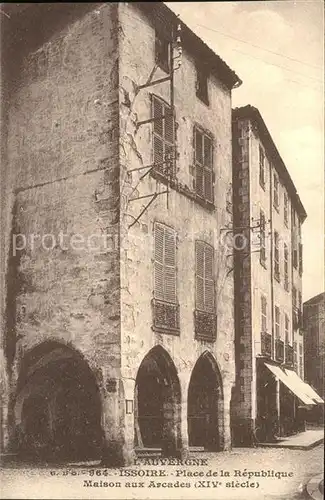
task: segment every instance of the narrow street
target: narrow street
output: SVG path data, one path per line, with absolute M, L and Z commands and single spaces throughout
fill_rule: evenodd
M 20 468 L 2 469 L 1 474 L 1 498 L 40 498 L 44 499 L 67 498 L 101 498 L 105 499 L 128 498 L 190 499 L 197 500 L 201 498 L 227 500 L 250 499 L 279 500 L 302 500 L 310 497 L 303 492 L 304 485 L 313 477 L 323 473 L 323 444 L 309 450 L 267 449 L 249 449 L 237 448 L 230 452 L 193 454 L 192 459 L 205 459 L 208 463 L 202 466 L 176 465 L 149 465 L 145 463 L 125 469 L 97 469 L 74 468 L 67 469 L 36 468 L 24 469 Z M 274 477 L 261 477 L 262 471 L 266 474 Z M 256 471 L 260 476 L 251 474 Z M 164 471 L 161 478 L 160 471 Z

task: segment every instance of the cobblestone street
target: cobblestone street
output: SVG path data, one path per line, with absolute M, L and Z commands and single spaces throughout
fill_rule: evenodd
M 96 469 L 74 468 L 67 469 L 35 468 L 25 469 L 19 468 L 3 469 L 1 473 L 1 498 L 40 498 L 45 499 L 68 498 L 102 498 L 109 499 L 122 498 L 197 499 L 201 498 L 227 500 L 247 499 L 282 500 L 301 500 L 309 497 L 303 492 L 304 485 L 313 477 L 323 473 L 323 444 L 309 450 L 267 449 L 234 449 L 233 451 L 214 454 L 205 453 L 192 455 L 193 460 L 206 459 L 208 465 L 198 466 L 166 465 L 147 465 L 142 458 L 142 465 L 133 466 L 127 469 Z M 264 477 L 248 474 L 254 472 L 261 473 L 262 470 L 276 477 Z M 278 478 L 280 472 L 292 476 Z M 129 470 L 133 471 L 130 476 L 126 476 Z M 164 471 L 162 476 L 157 476 L 160 472 Z M 201 472 L 201 476 L 195 475 Z

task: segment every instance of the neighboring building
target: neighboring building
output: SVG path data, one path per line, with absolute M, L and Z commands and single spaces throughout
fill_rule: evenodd
M 303 304 L 303 314 L 304 334 L 305 344 L 304 342 L 305 380 L 325 399 L 324 378 L 325 339 L 325 292 L 311 298 Z
M 302 258 L 301 225 L 307 216 L 293 183 L 268 130 L 258 110 L 251 105 L 233 110 L 233 163 L 234 227 L 238 246 L 244 237 L 243 249 L 235 251 L 235 273 L 236 369 L 237 373 L 233 404 L 233 422 L 235 441 L 240 443 L 252 441 L 255 429 L 263 427 L 270 429 L 277 423 L 280 434 L 287 435 L 294 431 L 297 418 L 298 401 L 292 390 L 294 380 L 298 389 L 303 387 L 303 336 L 301 318 Z M 313 401 L 305 399 L 312 405 Z
M 233 253 L 220 243 L 222 233 L 232 228 L 231 90 L 241 83 L 237 75 L 162 3 L 149 3 L 35 4 L 5 6 L 11 17 L 3 20 L 6 35 L 4 77 L 6 140 L 6 212 L 1 226 L 7 236 L 13 235 L 13 244 L 6 246 L 2 284 L 5 294 L 2 338 L 6 368 L 3 408 L 4 450 L 18 451 L 42 459 L 87 459 L 101 456 L 107 463 L 129 463 L 136 448 L 162 448 L 163 454 L 186 454 L 189 445 L 224 451 L 231 446 L 230 419 L 231 390 L 235 382 Z M 109 249 L 100 238 L 103 234 L 109 242 Z

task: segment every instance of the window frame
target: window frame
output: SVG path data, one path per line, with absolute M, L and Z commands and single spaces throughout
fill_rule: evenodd
M 196 240 L 195 243 L 195 308 L 196 310 L 204 313 L 215 314 L 215 250 L 213 246 L 206 242 L 202 240 Z M 206 254 L 207 250 L 211 252 L 212 259 L 211 266 L 211 277 L 206 277 Z M 203 307 L 200 307 L 198 296 L 198 279 L 203 280 Z M 198 264 L 199 257 L 198 253 L 200 245 L 204 255 L 203 260 L 203 276 L 199 275 Z M 211 299 L 212 304 L 210 308 L 206 306 L 207 283 L 210 283 L 210 290 L 212 290 Z
M 279 212 L 280 205 L 279 200 L 279 192 L 280 182 L 278 176 L 276 172 L 273 172 L 273 205 L 277 212 L 278 211 Z
M 259 149 L 259 181 L 260 185 L 265 192 L 266 187 L 266 183 L 265 178 L 266 178 L 265 173 L 265 154 L 264 150 L 260 144 Z
M 288 195 L 286 191 L 284 191 L 284 223 L 288 228 L 289 222 L 289 199 Z
M 285 242 L 284 245 L 284 287 L 287 292 L 289 291 L 289 249 L 287 244 Z
M 195 195 L 202 200 L 213 205 L 214 201 L 214 144 L 213 135 L 208 131 L 204 129 L 200 126 L 198 124 L 194 124 L 193 129 L 193 161 L 195 177 Z M 205 144 L 206 140 L 210 142 L 210 166 L 205 164 Z M 198 158 L 197 137 L 198 133 L 201 137 L 202 162 L 200 162 Z M 210 177 L 211 187 L 211 197 L 209 198 L 206 194 L 207 190 L 206 179 Z M 199 184 L 198 179 L 198 175 L 199 169 L 201 169 L 202 183 L 202 192 L 201 194 L 198 188 Z
M 197 61 L 196 66 L 196 94 L 197 98 L 207 106 L 209 106 L 210 103 L 209 98 L 209 71 L 205 64 L 199 63 Z M 202 86 L 202 81 L 204 82 L 203 85 L 203 89 Z
M 274 231 L 274 274 L 275 278 L 279 283 L 280 281 L 280 256 L 279 239 L 280 239 L 278 231 Z
M 275 339 L 281 339 L 281 314 L 280 307 L 276 305 L 275 306 L 275 311 L 274 316 L 275 322 L 274 320 L 275 328 Z M 278 314 L 278 322 L 277 319 L 277 312 Z
M 266 254 L 266 219 L 264 211 L 260 209 L 260 263 L 265 269 L 266 267 L 266 259 L 267 261 Z
M 151 94 L 151 114 L 152 118 L 158 118 L 155 114 L 155 106 L 161 106 L 161 115 L 163 118 L 152 121 L 152 162 L 154 171 L 167 180 L 171 179 L 175 179 L 176 175 L 175 160 L 175 140 L 176 130 L 175 123 L 176 123 L 174 114 L 170 105 L 163 99 L 155 94 Z M 169 149 L 172 155 L 172 169 L 169 176 L 168 173 L 166 163 L 166 149 Z M 160 156 L 156 146 L 157 142 L 155 141 L 160 141 L 162 144 L 162 164 L 156 163 L 156 155 Z M 168 130 L 171 135 L 171 140 L 166 137 L 166 130 Z M 166 121 L 170 116 L 171 122 L 166 129 Z M 157 130 L 159 127 L 160 121 L 162 133 Z M 171 114 L 166 119 L 166 111 Z
M 261 332 L 263 332 L 267 333 L 267 298 L 265 294 L 261 294 L 261 299 L 260 303 L 261 307 Z M 263 327 L 264 325 L 264 329 Z
M 177 271 L 177 234 L 175 229 L 160 222 L 156 221 L 154 223 L 154 255 L 153 259 L 154 263 L 154 277 L 153 298 L 159 301 L 165 302 L 170 304 L 177 305 L 178 303 Z M 168 300 L 166 289 L 166 269 L 167 267 L 170 272 L 173 268 L 174 272 L 173 280 L 174 278 L 175 300 Z M 166 233 L 169 233 L 169 237 L 170 235 L 174 241 L 174 265 L 166 264 Z M 161 262 L 157 259 L 157 251 L 156 238 L 157 240 L 156 230 L 159 228 L 163 230 L 163 258 Z M 163 280 L 162 278 L 163 286 L 162 284 L 163 289 L 161 294 L 159 295 L 157 290 L 156 283 L 158 280 L 156 275 L 157 271 L 157 263 L 162 267 Z

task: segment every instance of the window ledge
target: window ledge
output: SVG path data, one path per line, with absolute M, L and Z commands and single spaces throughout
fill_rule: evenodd
M 175 176 L 169 180 L 163 175 L 156 171 L 152 170 L 150 176 L 166 185 L 170 184 L 169 185 L 171 188 L 190 199 L 196 202 L 208 211 L 212 212 L 216 209 L 214 203 L 204 199 L 200 197 L 193 191 L 187 186 L 179 182 Z

